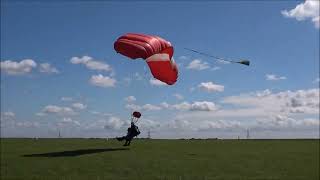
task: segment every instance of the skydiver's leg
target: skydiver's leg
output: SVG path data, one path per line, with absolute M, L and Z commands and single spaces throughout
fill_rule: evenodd
M 116 139 L 119 141 L 123 141 L 124 140 L 126 136 L 122 136 L 124 137 L 117 137 Z
M 126 140 L 125 144 L 122 146 L 128 146 L 128 140 Z

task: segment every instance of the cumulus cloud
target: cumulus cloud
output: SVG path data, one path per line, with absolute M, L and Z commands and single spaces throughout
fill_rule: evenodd
M 288 11 L 289 10 L 285 10 L 281 11 L 282 15 L 289 18 L 294 18 L 299 21 L 307 20 L 311 20 L 314 24 L 316 28 L 319 28 L 319 21 L 320 23 L 319 14 L 319 7 L 320 5 L 318 0 L 306 0 L 305 2 L 298 4 L 295 8 Z
M 1 120 L 0 126 L 3 127 L 7 125 L 9 124 L 7 123 L 13 123 L 14 119 L 15 121 L 15 115 L 16 117 L 15 113 L 11 112 L 12 111 L 9 111 L 5 112 L 1 112 L 0 117 L 0 122 Z
M 39 65 L 39 71 L 43 73 L 47 73 L 49 74 L 56 73 L 56 74 L 60 72 L 54 67 L 50 64 L 48 63 L 43 63 Z
M 159 128 L 161 127 L 161 123 L 160 123 L 156 121 L 144 118 L 143 119 L 142 121 L 139 121 L 139 129 L 143 129 L 147 130 Z
M 177 93 L 172 95 L 179 100 L 183 100 L 185 98 L 180 94 Z
M 319 119 L 305 118 L 299 119 L 295 119 L 286 115 L 275 115 L 267 119 L 260 119 L 255 126 L 255 128 L 273 129 L 288 128 L 311 128 L 309 127 L 318 128 L 319 126 Z
M 15 125 L 16 127 L 31 128 L 36 128 L 40 126 L 41 125 L 37 122 L 25 121 L 21 121 L 23 122 L 16 122 Z
M 190 110 L 195 111 L 213 111 L 217 109 L 216 105 L 212 102 L 205 101 L 199 102 L 195 101 L 197 102 L 192 103 L 191 106 Z
M 247 116 L 252 115 L 256 116 L 260 114 L 266 116 L 270 114 L 289 113 L 294 113 L 319 114 L 319 89 L 306 89 L 308 90 L 289 91 L 285 91 L 277 93 L 273 93 L 269 90 L 267 90 L 260 92 L 245 94 L 237 96 L 231 96 L 224 98 L 223 103 L 226 103 L 239 106 L 241 107 L 245 107 L 245 109 L 241 109 Z M 238 111 L 234 111 L 240 116 L 242 114 Z M 234 114 L 231 111 L 230 114 Z
M 34 60 L 30 59 L 26 59 L 19 62 L 11 61 L 12 60 L 1 61 L 1 72 L 3 72 L 10 75 L 19 75 L 26 74 L 31 72 L 33 68 L 36 68 L 37 64 Z
M 127 109 L 134 110 L 154 111 L 159 110 L 165 109 L 169 110 L 188 111 L 214 111 L 218 109 L 217 105 L 213 102 L 205 101 L 196 101 L 191 103 L 187 102 L 183 102 L 176 104 L 168 104 L 167 102 L 163 102 L 158 105 L 147 104 L 140 106 L 141 105 L 131 104 L 127 104 L 126 107 Z
M 15 113 L 14 113 L 10 111 L 6 111 L 8 112 L 4 112 L 0 115 L 3 115 L 5 117 L 14 118 L 15 117 Z
M 92 57 L 88 56 L 85 56 L 81 57 L 72 57 L 70 60 L 71 63 L 74 64 L 81 64 L 85 65 L 88 69 L 92 70 L 96 70 L 101 71 L 111 72 L 112 70 L 111 66 L 103 62 L 95 60 Z
M 68 117 L 64 117 L 59 123 L 61 125 L 66 124 L 80 126 L 81 124 L 79 121 L 75 120 L 71 119 L 73 118 Z
M 139 110 L 148 111 L 155 111 L 160 110 L 163 108 L 160 106 L 149 104 L 142 105 L 142 106 L 134 104 L 128 104 L 127 103 L 126 108 L 132 110 L 136 110 L 141 111 Z
M 269 95 L 273 92 L 271 90 L 267 89 L 266 90 L 260 91 L 258 91 L 255 93 L 257 97 L 264 97 Z
M 199 84 L 198 87 L 199 88 L 202 90 L 209 92 L 223 92 L 224 90 L 224 86 L 222 85 L 215 84 L 212 82 L 203 82 Z
M 78 110 L 82 110 L 87 108 L 87 106 L 81 103 L 73 103 L 72 106 L 73 108 Z
M 273 81 L 283 80 L 288 79 L 284 76 L 280 76 L 273 74 L 266 74 L 265 78 L 266 76 L 266 80 Z
M 238 128 L 236 129 L 243 128 L 243 126 L 239 121 L 221 120 L 210 120 L 198 121 L 194 121 L 190 119 L 175 119 L 167 124 L 168 128 L 171 129 L 181 130 L 194 131 L 199 131 L 204 132 L 202 131 L 217 130 L 222 130 L 231 129 Z
M 213 121 L 203 121 L 200 123 L 199 124 L 197 130 L 203 131 L 204 130 L 221 129 L 227 129 L 242 128 L 241 123 L 238 121 L 219 120 L 215 120 Z
M 137 100 L 136 99 L 134 96 L 129 96 L 123 99 L 125 100 L 125 101 L 129 103 L 131 103 Z
M 202 61 L 198 59 L 194 59 L 196 60 L 191 61 L 187 67 L 187 69 L 198 70 L 204 70 L 210 68 L 209 64 L 206 62 L 202 62 Z
M 68 107 L 63 107 L 62 105 L 62 107 L 54 105 L 48 105 L 43 108 L 42 113 L 49 114 L 65 115 L 72 115 L 76 114 L 72 108 Z
M 302 124 L 306 126 L 310 126 L 319 127 L 320 125 L 320 120 L 319 119 L 305 118 L 307 119 L 303 119 Z
M 312 82 L 315 84 L 319 84 L 320 80 L 319 76 L 318 78 L 317 78 Z
M 126 109 L 133 110 L 138 110 L 138 111 L 142 109 L 142 107 L 138 105 L 134 104 L 126 104 L 125 108 L 126 106 Z
M 163 86 L 167 85 L 167 84 L 163 82 L 156 79 L 150 79 L 150 81 L 149 81 L 151 85 L 156 86 Z
M 178 104 L 168 105 L 168 107 L 169 109 L 190 111 L 213 111 L 217 110 L 217 107 L 214 102 L 202 101 L 196 101 L 192 103 L 187 102 L 183 102 Z
M 163 109 L 159 106 L 148 104 L 146 104 L 142 106 L 142 109 L 148 111 L 159 110 Z
M 116 81 L 116 80 L 108 76 L 104 76 L 101 74 L 97 75 L 95 75 L 91 76 L 90 80 L 89 81 L 91 84 L 97 86 L 106 88 L 109 87 L 115 87 Z
M 104 128 L 107 129 L 118 130 L 128 125 L 125 121 L 120 119 L 120 118 L 112 116 L 112 117 L 109 118 L 105 123 Z

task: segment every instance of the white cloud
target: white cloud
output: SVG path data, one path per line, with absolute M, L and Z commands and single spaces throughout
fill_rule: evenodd
M 178 118 L 168 123 L 167 125 L 169 129 L 173 129 L 185 131 L 201 131 L 201 132 L 205 131 L 223 129 L 223 130 L 239 128 L 243 128 L 240 122 L 239 121 L 221 120 L 210 120 L 194 121 L 191 119 L 180 119 Z
M 273 74 L 266 74 L 265 78 L 266 76 L 266 80 L 275 81 L 279 80 L 283 80 L 288 79 L 284 76 L 280 76 Z
M 72 115 L 76 114 L 73 110 L 72 108 L 68 107 L 62 107 L 54 105 L 47 105 L 47 106 L 43 108 L 42 113 L 49 114 L 67 115 Z
M 186 56 L 181 56 L 177 59 L 182 60 L 187 60 L 189 58 Z
M 320 80 L 319 76 L 318 78 L 317 78 L 312 82 L 315 84 L 319 84 Z
M 161 124 L 159 122 L 152 120 L 144 118 L 142 119 L 144 120 L 139 121 L 139 129 L 149 130 L 152 129 L 160 128 L 161 126 Z
M 189 110 L 196 111 L 212 111 L 217 110 L 217 109 L 216 105 L 212 102 L 204 101 L 200 102 L 195 102 L 191 104 L 191 109 Z
M 113 70 L 112 69 L 111 66 L 103 62 L 94 60 L 92 57 L 88 56 L 84 56 L 82 57 L 72 57 L 70 61 L 73 64 L 81 64 L 85 65 L 88 69 L 94 70 L 103 71 L 109 72 Z
M 282 15 L 289 18 L 294 18 L 298 20 L 299 21 L 305 20 L 309 20 L 310 19 L 314 24 L 316 28 L 319 28 L 319 20 L 320 22 L 319 15 L 319 7 L 320 5 L 318 0 L 306 0 L 305 2 L 298 4 L 295 8 L 288 11 L 289 10 L 285 10 L 281 11 Z
M 16 122 L 15 125 L 16 127 L 31 128 L 36 128 L 40 126 L 41 125 L 37 122 L 24 121 L 22 122 Z
M 169 110 L 188 111 L 214 111 L 218 109 L 214 102 L 204 101 L 196 101 L 191 103 L 187 102 L 183 102 L 176 104 L 168 104 L 167 102 L 163 102 L 158 105 L 147 104 L 140 106 L 141 105 L 132 104 L 128 104 L 127 103 L 126 108 L 132 110 L 136 110 L 153 111 L 166 109 Z
M 71 97 L 61 97 L 61 101 L 72 101 L 74 99 Z
M 62 121 L 63 122 L 69 123 L 72 122 L 72 119 L 69 117 L 65 118 L 63 118 Z
M 116 80 L 108 76 L 104 76 L 100 74 L 99 75 L 95 75 L 91 76 L 90 83 L 96 86 L 103 87 L 115 87 Z
M 148 104 L 142 105 L 142 106 L 134 104 L 127 104 L 126 107 L 127 109 L 139 111 L 141 110 L 146 111 L 153 111 L 160 110 L 163 108 L 160 106 Z
M 286 115 L 276 115 L 266 119 L 260 119 L 255 126 L 257 127 L 255 128 L 270 129 L 290 128 L 306 128 L 311 127 L 318 128 L 319 126 L 319 119 L 306 118 L 302 119 L 296 119 L 289 117 Z
M 170 105 L 166 102 L 163 102 L 159 105 L 164 108 L 169 108 Z
M 142 106 L 142 109 L 148 111 L 160 110 L 163 109 L 159 106 L 148 104 L 146 104 Z
M 303 125 L 307 126 L 311 126 L 318 127 L 320 126 L 320 120 L 318 119 L 314 119 L 308 118 L 306 119 L 305 119 L 302 121 Z
M 198 70 L 204 70 L 210 68 L 209 64 L 206 62 L 202 62 L 202 61 L 198 59 L 194 59 L 196 60 L 191 61 L 187 67 L 187 69 Z
M 233 127 L 240 126 L 236 129 L 250 127 L 260 129 L 268 129 L 287 128 L 288 130 L 292 130 L 292 128 L 302 129 L 318 127 L 319 119 L 315 118 L 319 116 L 319 89 L 305 89 L 307 90 L 290 91 L 286 91 L 275 93 L 273 93 L 269 90 L 254 92 L 233 96 L 226 97 L 221 101 L 219 106 L 215 105 L 210 106 L 204 103 L 198 105 L 199 109 L 196 111 L 191 109 L 192 105 L 188 102 L 172 105 L 165 104 L 168 109 L 179 110 L 186 110 L 182 113 L 177 112 L 175 118 L 190 122 L 195 120 L 200 124 L 204 121 L 213 121 L 220 120 L 225 122 L 234 121 L 229 127 L 235 126 Z M 228 125 L 225 126 L 220 124 L 215 124 L 215 126 L 228 127 Z M 209 125 L 206 123 L 202 129 L 206 129 Z M 191 129 L 198 129 L 193 124 Z M 221 104 L 227 104 L 226 106 Z M 210 112 L 210 107 L 212 107 Z
M 40 63 L 39 70 L 41 72 L 50 74 L 52 73 L 56 73 L 56 74 L 60 72 L 54 67 L 50 65 L 52 64 L 46 63 L 42 63 L 41 65 Z
M 167 84 L 156 79 L 150 79 L 150 81 L 149 81 L 151 85 L 158 86 L 163 86 L 167 85 Z
M 215 66 L 211 68 L 211 71 L 215 71 L 221 69 L 221 67 Z
M 177 94 L 172 95 L 179 100 L 183 100 L 184 98 L 181 94 L 175 93 Z
M 222 85 L 215 84 L 212 82 L 203 82 L 199 84 L 198 87 L 199 88 L 202 90 L 209 92 L 223 92 L 224 90 L 224 86 Z
M 73 108 L 78 110 L 82 110 L 87 108 L 87 106 L 81 103 L 73 103 L 72 106 Z
M 219 120 L 216 120 L 212 121 L 204 121 L 200 122 L 197 128 L 198 131 L 208 130 L 217 129 L 228 129 L 241 128 L 241 123 L 238 121 Z
M 136 99 L 134 96 L 129 96 L 123 99 L 125 100 L 125 101 L 129 103 L 131 103 L 137 100 Z
M 16 117 L 15 113 L 11 112 L 12 111 L 8 111 L 6 112 L 1 112 L 0 117 L 1 124 L 0 122 L 1 127 L 3 127 L 2 125 L 8 122 L 8 121 L 13 122 L 11 121 L 15 120 L 15 115 Z
M 170 105 L 169 106 L 168 108 L 170 109 L 181 110 L 190 110 L 192 105 L 190 103 L 186 102 L 182 102 L 182 103 Z
M 271 90 L 267 89 L 262 91 L 257 91 L 256 94 L 257 97 L 264 97 L 269 95 L 273 92 Z
M 178 104 L 168 105 L 167 108 L 176 110 L 189 111 L 213 111 L 217 110 L 217 107 L 214 102 L 202 101 L 196 101 L 192 103 L 184 102 Z
M 79 126 L 82 124 L 78 121 L 74 120 L 69 117 L 64 117 L 59 124 L 60 124 L 60 126 L 64 124 L 72 124 L 78 126 Z
M 142 80 L 143 79 L 142 76 L 143 75 L 141 75 L 137 72 L 134 74 L 134 78 L 137 80 Z
M 312 18 L 312 21 L 317 29 L 318 28 L 320 27 L 320 16 L 319 16 Z
M 1 65 L 1 71 L 10 75 L 20 75 L 30 73 L 34 67 L 35 68 L 37 66 L 36 62 L 31 59 L 26 59 L 19 62 L 11 61 L 12 60 L 1 61 L 0 67 Z
M 123 120 L 120 119 L 120 118 L 112 116 L 112 117 L 109 118 L 106 122 L 104 128 L 107 129 L 118 130 L 128 125 L 128 123 L 127 123 Z
M 3 115 L 3 116 L 13 118 L 15 117 L 15 113 L 14 113 L 10 111 L 6 111 L 8 112 L 4 112 Z
M 315 114 L 319 114 L 319 89 L 310 89 L 306 90 L 300 90 L 292 92 L 293 91 L 287 91 L 276 93 L 272 93 L 268 90 L 265 90 L 266 93 L 261 97 L 261 92 L 245 94 L 243 95 L 226 97 L 222 102 L 242 107 L 246 107 L 243 109 L 237 109 L 230 113 L 230 115 L 235 113 L 241 116 L 241 114 L 249 116 L 251 115 L 256 116 L 260 115 L 267 116 L 271 114 L 288 113 L 296 113 Z
M 142 109 L 142 107 L 138 105 L 134 104 L 126 104 L 126 106 L 125 107 L 130 110 L 137 110 L 138 111 Z

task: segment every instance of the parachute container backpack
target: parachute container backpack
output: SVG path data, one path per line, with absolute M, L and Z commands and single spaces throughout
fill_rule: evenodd
M 169 85 L 173 85 L 177 81 L 178 75 L 178 69 L 176 64 L 172 57 L 174 52 L 173 45 L 172 47 L 171 43 L 157 36 L 151 35 L 140 34 L 132 33 L 127 33 L 116 40 L 114 44 L 114 48 L 116 52 L 121 54 L 132 59 L 136 59 L 140 58 L 144 59 L 147 63 L 154 78 L 159 80 Z

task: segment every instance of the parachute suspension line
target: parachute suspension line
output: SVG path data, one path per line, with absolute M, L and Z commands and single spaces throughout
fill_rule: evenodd
M 236 63 L 243 64 L 248 66 L 250 65 L 250 61 L 246 60 L 235 61 L 231 60 L 230 60 L 216 56 L 214 56 L 210 54 L 204 53 L 193 49 L 185 48 L 183 48 L 189 51 L 191 51 L 205 56 L 213 58 L 217 60 L 228 62 L 232 63 Z
M 131 118 L 131 122 L 136 123 L 138 122 L 139 118 L 138 117 L 134 117 L 132 114 Z

